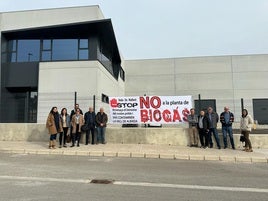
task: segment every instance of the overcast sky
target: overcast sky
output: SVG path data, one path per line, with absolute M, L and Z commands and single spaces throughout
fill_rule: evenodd
M 268 0 L 0 0 L 0 12 L 48 8 L 68 7 L 73 6 L 99 5 L 103 13 L 106 18 L 111 18 L 114 28 L 119 48 L 125 59 L 160 58 L 182 57 L 203 56 L 228 55 L 255 54 L 268 54 Z

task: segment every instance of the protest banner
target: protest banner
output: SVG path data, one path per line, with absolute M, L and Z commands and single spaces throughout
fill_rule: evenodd
M 148 124 L 152 123 L 167 124 L 173 124 L 187 122 L 187 117 L 190 112 L 192 105 L 192 100 L 191 96 L 143 96 L 139 97 L 135 96 L 133 97 L 110 97 L 110 113 L 111 117 L 110 119 L 110 123 L 117 124 Z

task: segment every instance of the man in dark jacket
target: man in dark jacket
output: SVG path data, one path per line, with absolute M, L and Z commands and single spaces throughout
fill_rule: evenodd
M 94 136 L 95 129 L 95 125 L 96 117 L 95 112 L 94 112 L 92 107 L 89 107 L 89 111 L 85 113 L 84 117 L 85 123 L 85 125 L 87 125 L 88 130 L 86 130 L 86 140 L 85 145 L 88 145 L 90 133 L 91 133 L 91 142 L 92 146 L 94 143 L 94 139 L 95 135 Z
M 206 148 L 204 149 L 208 148 L 209 138 L 208 140 L 209 125 L 209 121 L 206 115 L 205 116 L 205 112 L 206 111 L 202 110 L 201 109 L 200 114 L 198 117 L 198 125 L 197 123 L 199 133 L 199 137 L 201 145 L 201 148 Z
M 212 133 L 213 133 L 215 140 L 217 144 L 218 149 L 221 149 L 219 138 L 218 132 L 217 129 L 217 124 L 219 120 L 219 117 L 217 113 L 213 111 L 212 107 L 208 107 L 206 117 L 207 115 L 207 117 L 209 121 L 209 131 L 208 135 L 209 139 L 210 148 L 213 148 Z
M 227 147 L 227 132 L 229 135 L 230 141 L 232 148 L 232 149 L 236 149 L 235 148 L 233 137 L 232 124 L 234 120 L 234 114 L 229 111 L 229 107 L 225 106 L 227 107 L 224 107 L 224 112 L 221 113 L 220 117 L 220 121 L 222 124 L 222 132 L 223 136 L 224 148 L 225 150 Z
M 97 138 L 97 144 L 99 143 L 106 144 L 105 137 L 105 133 L 108 120 L 108 117 L 106 113 L 104 113 L 104 109 L 102 108 L 100 108 L 100 112 L 97 113 L 96 118 L 96 124 L 98 133 Z

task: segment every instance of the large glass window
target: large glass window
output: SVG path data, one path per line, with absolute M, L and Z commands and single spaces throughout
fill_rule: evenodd
M 40 59 L 40 40 L 18 40 L 17 53 L 17 62 L 24 62 L 39 61 Z
M 78 39 L 55 39 L 54 41 L 53 39 L 52 50 L 52 60 L 78 60 Z

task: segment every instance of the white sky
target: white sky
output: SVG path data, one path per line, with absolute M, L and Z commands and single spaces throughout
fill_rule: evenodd
M 180 57 L 203 56 L 228 55 L 255 54 L 268 54 L 268 0 L 0 0 L 0 12 L 48 8 L 52 8 L 89 5 L 99 5 L 105 17 L 112 19 L 113 24 L 119 48 L 122 54 L 125 59 L 161 58 Z

